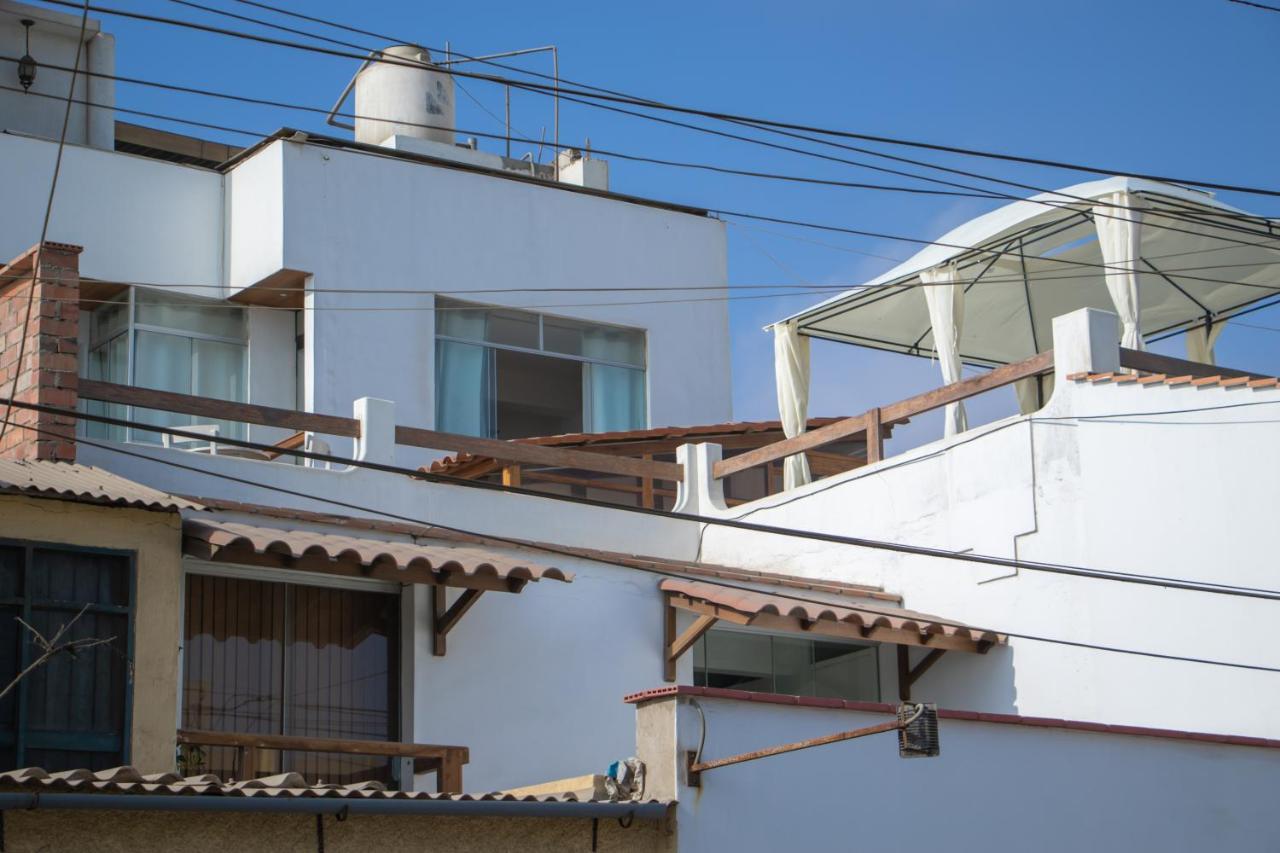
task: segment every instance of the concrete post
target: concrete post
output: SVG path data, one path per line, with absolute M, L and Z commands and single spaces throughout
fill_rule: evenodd
M 357 399 L 354 403 L 354 417 L 360 422 L 360 437 L 355 440 L 355 451 L 354 456 L 357 460 L 390 465 L 395 463 L 395 404 L 391 401 L 366 397 Z
M 713 467 L 722 457 L 722 448 L 717 443 L 683 444 L 676 450 L 677 460 L 684 468 L 684 478 L 678 489 L 677 500 L 672 512 L 704 515 L 727 511 L 723 495 L 723 482 L 713 476 Z
M 1064 387 L 1069 375 L 1082 372 L 1099 373 L 1119 371 L 1118 316 L 1114 313 L 1091 308 L 1085 308 L 1053 319 L 1053 344 L 1055 368 L 1055 382 L 1058 387 Z
M 100 32 L 87 41 L 87 68 L 93 75 L 88 78 L 86 89 L 86 142 L 89 146 L 106 150 L 115 150 L 115 118 L 114 101 L 115 47 L 113 35 Z

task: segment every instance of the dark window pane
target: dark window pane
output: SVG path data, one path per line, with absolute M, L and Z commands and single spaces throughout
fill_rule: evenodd
M 700 686 L 723 687 L 809 696 L 829 697 L 879 702 L 878 648 L 874 646 L 814 640 L 792 636 L 778 636 L 712 629 L 694 647 L 694 684 Z
M 398 674 L 399 600 L 396 595 L 193 575 L 188 580 L 184 674 L 183 726 L 192 729 L 367 740 L 398 739 Z M 256 773 L 294 770 L 311 780 L 342 783 L 367 779 L 391 780 L 390 762 L 384 758 L 294 752 L 278 753 L 263 751 Z M 245 778 L 233 750 L 205 748 L 189 759 L 192 769 Z
M 712 631 L 705 635 L 706 649 L 706 685 L 711 687 L 773 692 L 771 638 L 765 635 L 725 631 Z
M 538 315 L 518 311 L 496 310 L 489 310 L 487 314 L 486 331 L 486 340 L 491 343 L 534 349 L 539 349 Z
M 284 639 L 285 585 L 249 580 L 194 575 L 188 576 L 183 681 L 183 722 L 188 729 L 279 734 L 282 700 L 281 679 Z
M 21 615 L 21 607 L 0 607 L 0 689 L 9 684 L 17 675 L 20 670 L 21 628 L 17 620 Z M 16 722 L 16 704 L 19 692 L 15 689 L 0 700 L 0 732 L 7 732 L 11 733 Z
M 497 438 L 507 439 L 580 432 L 583 427 L 583 367 L 581 363 L 544 356 L 501 350 L 494 352 L 497 363 Z
M 48 549 L 35 549 L 30 579 L 32 599 L 40 600 L 124 606 L 129 603 L 129 586 L 130 564 L 128 558 L 118 555 Z
M 807 639 L 775 636 L 772 640 L 774 685 L 773 691 L 778 693 L 802 695 L 813 695 L 813 668 L 811 660 L 813 642 Z
M 37 610 L 32 613 L 32 626 L 46 637 L 51 637 L 64 625 L 68 625 L 62 640 L 108 640 L 103 644 L 78 650 L 75 655 L 61 654 L 52 657 L 25 676 L 27 701 L 26 737 L 31 749 L 49 749 L 52 757 L 63 751 L 67 757 L 88 752 L 101 753 L 109 766 L 122 764 L 127 676 L 128 619 L 125 615 L 85 612 L 77 619 L 75 610 Z M 89 766 L 83 761 L 77 764 L 39 764 L 47 769 Z M 28 658 L 33 659 L 40 653 L 29 640 Z M 29 755 L 25 763 L 34 763 Z
M 0 598 L 14 598 L 23 595 L 22 569 L 24 549 L 19 547 L 0 546 Z

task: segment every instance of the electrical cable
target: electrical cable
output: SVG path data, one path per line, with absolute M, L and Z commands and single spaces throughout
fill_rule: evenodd
M 415 479 L 494 491 L 538 496 L 562 502 L 605 508 L 773 535 L 814 540 L 919 556 L 923 556 L 1009 568 L 1192 591 L 1280 601 L 1280 590 L 1238 586 L 1084 567 L 1070 564 L 1022 560 L 858 537 L 743 522 L 737 520 L 627 506 L 589 498 L 541 492 L 526 488 L 474 480 L 467 480 L 422 470 L 294 448 L 282 448 L 266 443 L 219 436 L 216 443 L 406 476 Z M 81 420 L 209 442 L 209 435 L 166 426 L 46 405 L 14 401 L 15 407 Z M 1280 404 L 1279 400 L 1261 404 Z
M 656 100 L 598 87 L 561 77 L 558 81 L 622 99 L 629 103 L 657 108 L 687 109 L 692 113 L 722 120 L 731 119 L 753 125 L 805 131 L 906 147 L 912 147 L 941 152 L 1096 174 L 1126 174 L 1142 179 L 1175 184 L 1188 184 L 1218 190 L 1265 194 L 1280 197 L 1280 190 L 1263 189 L 1136 173 L 1129 170 L 1082 165 L 1074 163 L 909 140 L 893 137 L 827 129 L 688 108 L 679 108 Z M 328 19 L 306 15 L 255 0 L 236 0 L 262 9 L 391 42 L 416 43 L 359 29 Z M 554 79 L 547 75 L 453 51 L 459 57 L 547 79 Z M 1233 2 L 1273 11 L 1280 9 L 1248 0 L 1229 0 Z
M 102 450 L 222 480 L 395 520 L 505 544 L 513 547 L 529 549 L 677 579 L 689 579 L 687 574 L 611 559 L 603 553 L 582 554 L 581 549 L 478 532 L 428 521 L 318 495 L 266 484 L 254 480 L 183 464 L 173 460 L 163 459 L 78 437 L 77 442 Z M 1028 641 L 1181 662 L 1274 673 L 1280 673 L 1280 667 L 1175 655 L 995 629 L 976 629 L 971 626 L 939 621 L 939 624 L 971 630 L 983 630 L 1009 637 Z M 741 592 L 759 593 L 759 590 L 717 579 L 698 577 L 699 582 Z M 860 604 L 857 609 L 874 615 L 900 617 L 900 613 Z M 776 590 L 767 594 L 812 605 L 816 600 Z M 22 427 L 38 434 L 61 435 L 51 431 L 31 426 Z M 605 504 L 611 509 L 628 509 L 622 506 Z M 532 493 L 542 497 L 552 497 L 544 493 Z M 506 491 L 524 491 L 513 489 L 502 489 Z
M 706 211 L 722 216 L 729 216 L 873 238 L 958 249 L 966 255 L 983 256 L 991 254 L 1012 257 L 1022 257 L 1062 264 L 1114 271 L 1133 272 L 1129 268 L 1106 264 L 1027 254 L 1006 249 L 968 246 L 941 241 L 887 234 L 850 228 L 706 207 Z M 220 93 L 105 74 L 93 74 L 121 81 L 153 86 L 232 100 L 319 112 L 319 108 L 291 105 L 243 96 Z M 1279 289 L 1273 286 L 1198 276 L 1181 276 L 1186 279 L 1209 283 L 1235 285 L 1272 290 Z M 378 152 L 360 148 L 347 148 L 349 150 L 368 155 L 399 159 L 393 152 Z M 867 188 L 888 189 L 900 189 L 867 184 Z M 475 131 L 466 131 L 480 136 L 495 136 Z M 314 135 L 309 139 L 318 142 L 325 137 Z M 347 144 L 340 140 L 333 139 L 334 144 Z M 350 114 L 338 114 L 350 117 L 360 117 Z M 0 55 L 0 60 L 11 59 Z
M 606 156 L 664 166 L 695 169 L 757 178 L 852 188 L 932 195 L 946 195 L 1033 202 L 1054 209 L 1074 210 L 1070 202 L 1057 203 L 1039 199 L 1024 199 L 1008 193 L 985 191 L 968 185 L 922 177 L 898 170 L 886 169 L 841 158 L 833 158 L 788 146 L 782 146 L 742 136 L 675 122 L 680 125 L 714 134 L 756 143 L 863 167 L 961 188 L 968 191 L 949 191 L 844 181 L 735 169 L 708 164 L 661 159 L 597 148 L 596 152 Z M 242 102 L 354 119 L 386 120 L 302 105 L 162 83 L 148 80 L 93 72 L 92 75 L 127 83 Z M 400 122 L 426 129 L 448 130 L 462 134 L 501 140 L 508 137 L 479 131 L 410 122 Z M 1153 213 L 1180 221 L 1220 228 L 1226 227 L 1219 224 L 1187 219 L 1166 212 L 1147 209 L 1147 213 Z M 1199 232 L 1147 221 L 1148 227 L 1188 234 L 1199 237 L 1210 236 Z M 1280 244 L 1273 246 L 1219 236 L 1213 238 L 1240 245 L 1280 250 Z M 1078 202 L 1113 207 L 1119 206 L 1096 199 L 1087 199 L 1080 197 Z M 539 140 L 511 137 L 512 141 L 517 141 L 529 144 L 542 144 Z M 1248 231 L 1256 236 L 1265 236 L 1268 241 L 1279 239 L 1274 235 Z M 630 114 L 668 123 L 674 123 L 667 120 L 635 113 Z M 233 132 L 266 137 L 262 134 L 233 129 Z M 1119 218 L 1094 211 L 1094 215 L 1106 218 Z M 10 57 L 0 57 L 0 60 L 15 61 Z M 1057 192 L 1065 198 L 1077 198 Z M 1248 221 L 1256 221 L 1257 217 L 1250 217 Z
M 17 356 L 11 367 L 13 374 L 3 417 L 0 421 L 0 446 L 3 441 L 12 412 L 13 399 L 18 390 L 18 379 L 22 372 L 28 331 L 32 316 L 37 284 L 34 278 L 40 274 L 56 190 L 59 179 L 68 130 L 75 85 L 81 56 L 83 52 L 89 11 L 89 1 L 84 0 L 79 33 L 53 169 L 39 238 L 33 260 L 32 275 L 33 279 L 27 294 L 24 317 L 19 333 Z
M 1134 177 L 1165 183 L 1191 185 L 1212 189 L 1276 197 L 1280 197 L 1280 189 L 1253 187 L 1131 172 L 1007 154 L 818 127 L 681 106 L 653 100 L 605 94 L 534 83 L 488 74 L 449 69 L 439 69 L 442 73 L 500 84 L 544 94 L 574 95 L 590 98 L 613 101 L 724 121 L 741 122 L 760 126 L 911 147 L 967 156 L 980 157 L 1100 174 L 1129 174 Z M 208 33 L 344 58 L 420 67 L 421 63 L 406 62 L 384 56 L 371 58 L 327 48 L 177 19 L 108 7 L 90 5 L 94 12 L 203 31 Z M 42 0 L 53 5 L 78 6 L 74 0 Z

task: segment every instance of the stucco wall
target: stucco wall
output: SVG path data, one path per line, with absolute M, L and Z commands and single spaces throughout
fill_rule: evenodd
M 152 282 L 197 295 L 216 296 L 207 286 L 222 284 L 222 177 L 214 171 L 104 150 L 71 145 L 66 147 L 47 238 L 85 247 L 79 261 L 81 278 L 131 282 Z M 4 204 L 0 206 L 0 260 L 8 261 L 37 242 L 55 160 L 57 143 L 0 133 L 0 173 L 4 178 Z
M 251 192 L 265 210 L 283 209 L 282 266 L 313 274 L 308 324 L 309 404 L 317 411 L 345 414 L 352 400 L 365 395 L 395 400 L 403 423 L 430 427 L 434 422 L 434 325 L 432 292 L 452 292 L 456 298 L 543 310 L 547 313 L 648 329 L 649 420 L 655 425 L 721 422 L 732 416 L 727 303 L 633 304 L 689 295 L 659 291 L 628 291 L 628 287 L 726 284 L 726 237 L 723 223 L 704 217 L 463 171 L 280 140 L 233 170 L 234 199 Z M 271 228 L 258 235 L 236 224 L 231 271 L 254 266 L 240 261 L 240 252 L 273 256 Z M 570 288 L 566 292 L 486 293 L 509 288 Z M 421 290 L 426 295 L 369 293 L 386 288 Z M 282 160 L 279 184 L 267 166 L 258 166 L 259 158 L 270 164 Z M 400 449 L 404 460 L 420 459 L 421 451 Z M 262 173 L 248 190 L 245 169 Z M 233 289 L 253 282 L 233 274 Z M 573 292 L 573 288 L 603 288 L 605 292 Z M 341 310 L 354 307 L 404 310 Z
M 1280 776 L 1280 750 L 951 719 L 939 720 L 940 756 L 933 758 L 900 759 L 895 733 L 880 734 L 707 771 L 696 790 L 665 774 L 652 778 L 654 796 L 677 795 L 680 851 L 916 848 L 968 851 L 1201 850 L 1274 851 L 1280 823 L 1272 804 L 1275 780 Z M 700 697 L 706 723 L 705 760 L 886 722 L 885 714 L 776 705 Z M 661 756 L 674 748 L 678 757 L 698 746 L 702 725 L 697 711 L 681 699 L 676 726 L 671 725 L 668 699 L 640 707 L 640 730 L 648 736 L 639 753 L 656 771 L 671 764 Z
M 275 853 L 314 853 L 318 849 L 316 819 L 313 815 L 155 813 L 36 810 L 6 812 L 5 849 L 19 853 L 90 850 L 100 853 L 167 853 L 176 849 L 189 853 L 225 853 L 229 850 L 269 850 Z M 328 853 L 363 853 L 370 850 L 466 853 L 591 850 L 591 820 L 583 818 L 476 818 L 437 816 L 352 816 L 341 822 L 330 816 L 324 818 L 324 850 Z M 674 850 L 674 833 L 657 821 L 637 820 L 626 830 L 613 819 L 601 819 L 598 824 L 598 850 L 649 853 Z
M 0 537 L 135 551 L 137 555 L 137 594 L 134 623 L 133 695 L 130 763 L 146 773 L 173 770 L 176 741 L 181 602 L 181 529 L 177 514 L 96 506 L 55 500 L 0 495 Z
M 1280 445 L 1273 419 L 1280 392 L 1213 388 L 1081 384 L 1063 381 L 1048 407 L 1031 418 L 1011 418 L 788 493 L 736 508 L 725 515 L 764 524 L 1033 561 L 1268 589 L 1280 588 L 1270 544 L 1246 532 L 1270 530 L 1280 494 Z M 756 534 L 709 526 L 701 556 L 708 561 L 875 584 L 903 594 L 909 608 L 967 623 L 1027 635 L 1170 655 L 1272 667 L 1280 664 L 1270 633 L 1275 602 L 907 555 L 866 548 Z M 915 694 L 955 707 L 1269 737 L 1280 736 L 1280 724 L 1270 711 L 1280 700 L 1280 679 L 1272 672 L 1145 657 L 1016 638 L 985 656 L 950 654 L 918 681 Z M 1254 697 L 1250 702 L 1223 701 L 1236 695 Z

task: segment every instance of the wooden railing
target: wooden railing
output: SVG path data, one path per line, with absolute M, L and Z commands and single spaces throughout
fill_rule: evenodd
M 259 405 L 232 402 L 86 379 L 81 379 L 78 392 L 79 398 L 223 420 L 344 437 L 359 438 L 361 424 L 355 418 L 310 413 Z M 396 444 L 437 450 L 468 453 L 496 458 L 505 462 L 585 470 L 619 475 L 679 482 L 683 480 L 683 466 L 677 463 L 630 458 L 567 448 L 549 447 L 455 434 L 407 426 L 396 426 L 395 435 Z
M 746 469 L 814 449 L 823 445 L 860 434 L 865 434 L 868 464 L 883 459 L 883 424 L 901 421 L 915 416 L 1005 385 L 1053 370 L 1053 352 L 1046 351 L 1023 361 L 996 368 L 983 375 L 934 389 L 887 406 L 874 408 L 863 415 L 851 417 L 779 442 L 774 443 L 717 463 L 713 466 L 713 476 L 722 478 Z
M 462 766 L 469 762 L 469 750 L 465 747 L 390 742 L 190 730 L 177 730 L 177 743 L 182 746 L 231 748 L 236 750 L 236 776 L 242 780 L 254 778 L 259 774 L 261 751 L 290 751 L 413 759 L 415 772 L 435 772 L 439 793 L 462 793 Z
M 1120 363 L 1122 367 L 1146 373 L 1157 373 L 1172 376 L 1192 376 L 1198 378 L 1213 376 L 1219 376 L 1225 378 L 1234 378 L 1259 375 L 1251 372 L 1181 359 L 1144 351 L 1120 348 Z

